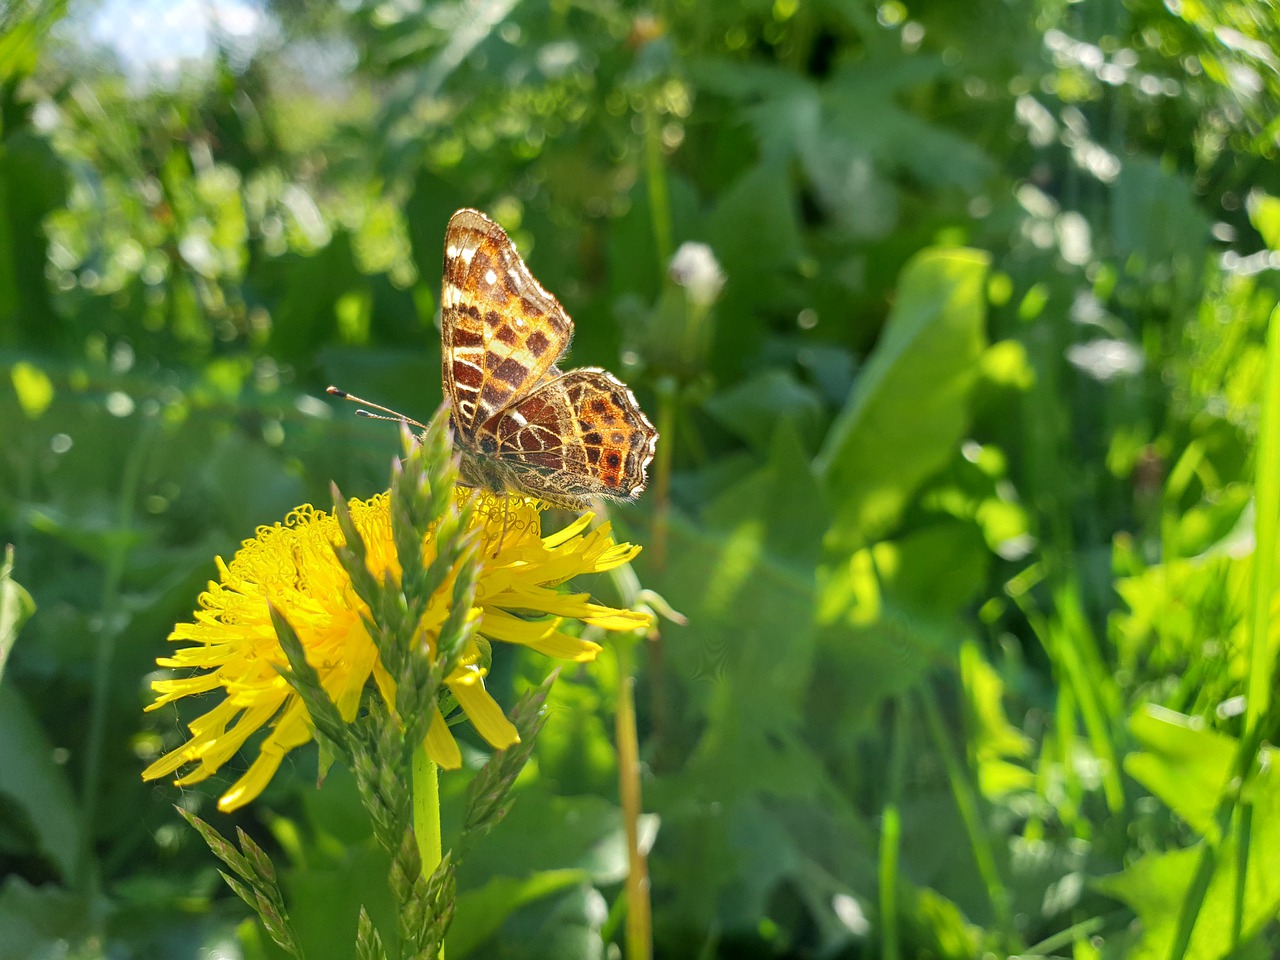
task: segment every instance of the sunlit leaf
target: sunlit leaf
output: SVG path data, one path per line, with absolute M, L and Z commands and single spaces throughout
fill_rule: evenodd
M 1169 955 L 1187 891 L 1201 856 L 1203 840 L 1191 848 L 1145 855 L 1122 872 L 1094 882 L 1098 890 L 1128 904 L 1137 914 L 1142 925 L 1140 941 L 1125 955 L 1136 960 L 1155 960 Z M 1248 870 L 1243 892 L 1242 943 L 1247 943 L 1271 922 L 1280 906 L 1280 775 L 1273 765 L 1263 768 L 1252 781 L 1250 792 L 1253 808 L 1252 830 L 1249 835 Z M 1224 841 L 1218 848 L 1215 867 L 1185 955 L 1190 960 L 1215 960 L 1231 952 L 1223 932 L 1231 929 L 1240 859 L 1234 842 Z M 1203 743 L 1194 745 L 1189 758 L 1203 754 Z M 1170 789 L 1176 789 L 1171 779 L 1165 782 Z M 1188 733 L 1180 739 L 1194 739 Z
M 54 397 L 54 388 L 51 380 L 41 369 L 27 362 L 17 362 L 11 369 L 10 374 L 12 383 L 20 404 L 26 416 L 33 420 L 38 419 L 48 408 Z
M 974 250 L 929 250 L 912 259 L 900 277 L 896 305 L 843 410 L 838 416 L 817 459 L 817 468 L 836 513 L 828 539 L 830 547 L 847 549 L 885 535 L 892 527 L 916 486 L 951 457 L 968 424 L 968 396 L 975 377 L 975 365 L 984 348 L 984 277 L 988 258 Z

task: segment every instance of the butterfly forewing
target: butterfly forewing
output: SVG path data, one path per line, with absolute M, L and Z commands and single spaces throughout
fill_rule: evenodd
M 530 391 L 555 372 L 555 363 L 568 348 L 574 324 L 558 302 L 533 278 L 502 228 L 474 210 L 463 209 L 453 215 L 446 230 L 442 301 L 443 373 L 447 395 L 452 399 L 455 428 L 468 437 L 516 398 Z

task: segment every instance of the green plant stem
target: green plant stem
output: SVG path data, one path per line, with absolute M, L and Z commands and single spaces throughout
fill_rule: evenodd
M 665 172 L 661 139 L 661 120 L 654 102 L 655 94 L 650 93 L 645 100 L 644 114 L 646 181 L 656 253 L 660 270 L 665 271 L 673 253 L 668 184 Z
M 83 832 L 77 858 L 75 877 L 76 887 L 94 900 L 96 893 L 96 879 L 93 867 L 93 847 L 101 781 L 102 759 L 117 638 L 121 628 L 121 587 L 128 558 L 130 539 L 126 534 L 132 527 L 143 466 L 156 426 L 155 417 L 146 417 L 124 463 L 117 503 L 116 529 L 118 536 L 107 560 L 100 600 L 102 625 L 96 643 L 88 732 L 85 747 L 85 768 L 81 800 Z
M 880 955 L 885 960 L 901 960 L 897 895 L 899 880 L 900 848 L 902 826 L 900 809 L 909 731 L 909 697 L 900 697 L 895 701 L 890 738 L 888 797 L 883 810 L 880 843 L 879 876 L 881 947 Z
M 654 506 L 650 559 L 656 570 L 665 570 L 669 532 L 670 508 L 670 487 L 678 407 L 678 386 L 672 377 L 662 377 L 657 384 L 659 441 L 656 446 L 654 470 Z
M 642 810 L 639 749 L 634 700 L 634 678 L 631 674 L 630 642 L 621 640 L 614 648 L 618 659 L 619 685 L 615 724 L 619 772 L 619 793 L 623 813 L 629 865 L 627 879 L 626 960 L 650 960 L 652 953 L 652 927 L 647 858 L 639 843 L 639 820 Z
M 1014 932 L 1007 889 L 1002 881 L 997 867 L 993 844 L 981 821 L 977 794 L 946 732 L 932 688 L 926 686 L 919 698 L 930 735 L 939 754 L 943 759 L 956 803 L 969 838 L 975 861 L 997 924 L 1006 941 L 1006 945 L 1012 946 Z
M 422 865 L 423 876 L 429 879 L 440 863 L 443 855 L 440 813 L 438 766 L 430 759 L 424 743 L 416 748 L 413 755 L 412 772 L 413 825 Z M 442 945 L 438 960 L 444 960 L 444 950 Z

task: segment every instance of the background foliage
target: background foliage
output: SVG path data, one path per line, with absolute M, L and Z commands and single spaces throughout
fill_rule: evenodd
M 0 14 L 0 538 L 14 545 L 12 576 L 0 575 L 0 957 L 274 956 L 170 805 L 176 798 L 226 831 L 210 799 L 141 783 L 142 766 L 182 735 L 177 713 L 141 714 L 165 635 L 237 542 L 299 503 L 382 489 L 395 436 L 319 399 L 330 381 L 425 419 L 440 402 L 436 322 L 443 224 L 457 206 L 480 206 L 504 222 L 537 275 L 578 320 L 573 365 L 602 364 L 624 376 L 662 427 L 671 483 L 614 519 L 648 548 L 636 571 L 690 619 L 637 652 L 657 953 L 663 957 L 1272 956 L 1280 949 L 1280 784 L 1256 748 L 1275 733 L 1271 612 L 1280 398 L 1265 344 L 1280 263 L 1278 22 L 1265 4 L 753 0 L 738 4 L 515 0 L 70 4 L 17 0 Z M 620 935 L 623 854 L 612 730 L 620 661 L 606 657 L 598 669 L 563 675 L 514 812 L 464 863 L 449 956 L 602 957 Z M 300 757 L 235 821 L 279 853 L 295 920 L 318 957 L 353 939 L 358 901 L 386 911 L 383 864 L 340 773 L 314 790 L 314 757 Z M 709 243 L 728 277 L 702 351 L 666 263 L 683 240 Z M 495 664 L 494 690 L 509 705 L 546 665 L 510 657 Z M 461 775 L 444 783 L 455 810 L 465 785 Z

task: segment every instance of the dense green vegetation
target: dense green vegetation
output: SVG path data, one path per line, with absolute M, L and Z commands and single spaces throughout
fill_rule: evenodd
M 512 811 L 463 861 L 448 957 L 602 957 L 623 940 L 625 857 L 614 722 L 626 674 L 635 675 L 657 957 L 1265 957 L 1280 954 L 1280 819 L 1273 593 L 1280 491 L 1280 174 L 1280 22 L 1266 3 L 781 0 L 636 6 L 607 1 L 267 3 L 253 37 L 223 32 L 209 60 L 149 81 L 89 42 L 84 11 L 18 0 L 0 14 L 0 542 L 14 545 L 0 591 L 0 958 L 279 956 L 172 805 L 178 802 L 231 836 L 239 825 L 272 853 L 310 957 L 350 956 L 359 904 L 385 919 L 387 867 L 341 766 L 316 790 L 316 748 L 294 752 L 258 802 L 225 817 L 213 803 L 248 760 L 191 789 L 141 781 L 144 766 L 180 742 L 195 707 L 143 713 L 168 634 L 240 541 L 301 505 L 385 490 L 396 435 L 323 397 L 332 382 L 426 421 L 440 403 L 438 308 L 443 227 L 455 208 L 474 205 L 498 219 L 578 324 L 570 365 L 604 365 L 627 380 L 663 434 L 646 497 L 611 514 L 620 536 L 645 545 L 635 575 L 689 621 L 562 673 Z M 667 270 L 684 241 L 708 244 L 726 280 L 710 308 Z M 488 689 L 507 707 L 549 671 L 546 657 L 497 650 Z M 446 837 L 457 828 L 466 771 L 442 779 Z M 577 586 L 616 606 L 627 591 L 603 574 Z M 138 7 L 131 36 L 166 7 Z M 460 729 L 469 761 L 488 746 Z

